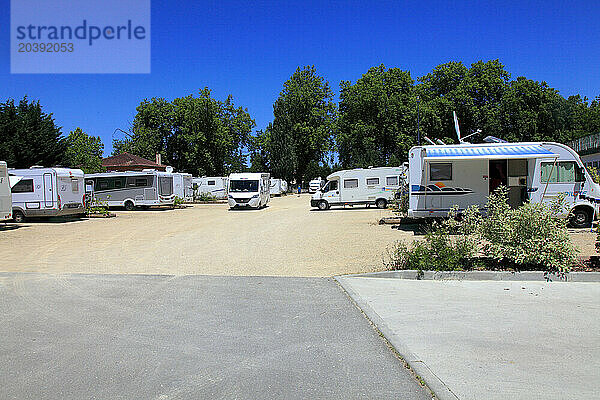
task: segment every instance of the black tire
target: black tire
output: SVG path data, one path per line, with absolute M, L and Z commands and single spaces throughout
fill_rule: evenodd
M 16 211 L 13 211 L 13 220 L 14 222 L 19 223 L 25 222 L 25 216 L 23 212 L 18 210 L 14 210 Z
M 589 228 L 592 223 L 592 213 L 588 210 L 584 208 L 580 207 L 571 211 L 570 218 L 569 222 L 572 227 L 577 228 Z
M 324 211 L 329 209 L 329 204 L 327 203 L 328 202 L 323 200 L 319 202 L 318 205 L 319 210 Z
M 127 211 L 131 211 L 135 210 L 135 206 L 133 202 L 129 200 L 124 203 L 124 206 Z
M 382 209 L 386 208 L 387 204 L 387 201 L 384 199 L 378 199 L 375 204 L 377 208 Z

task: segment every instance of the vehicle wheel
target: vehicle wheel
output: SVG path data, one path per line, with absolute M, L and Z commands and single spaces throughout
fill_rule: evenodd
M 323 200 L 318 203 L 318 208 L 323 211 L 329 209 L 329 204 L 325 201 Z
M 378 199 L 376 202 L 376 207 L 380 209 L 382 209 L 386 208 L 387 204 L 387 201 L 384 199 Z
M 25 221 L 25 217 L 23 212 L 18 210 L 15 210 L 13 213 L 13 218 L 14 222 L 19 223 L 21 223 Z
M 592 216 L 590 212 L 584 208 L 576 208 L 571 211 L 570 220 L 570 225 L 575 228 L 586 228 L 591 226 L 592 220 Z
M 131 201 L 126 201 L 124 205 L 126 210 L 128 211 L 132 211 L 135 210 L 135 206 L 133 202 Z

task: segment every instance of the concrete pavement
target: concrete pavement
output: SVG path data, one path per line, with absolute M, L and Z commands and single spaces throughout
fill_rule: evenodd
M 393 354 L 364 317 L 332 279 L 316 278 L 230 277 L 148 275 L 55 275 L 24 273 L 0 273 L 0 399 L 365 399 L 432 399 L 430 395 Z
M 446 399 L 571 399 L 576 400 L 598 398 L 600 391 L 600 283 L 554 282 L 433 281 L 344 276 L 337 279 L 344 288 L 441 400 Z

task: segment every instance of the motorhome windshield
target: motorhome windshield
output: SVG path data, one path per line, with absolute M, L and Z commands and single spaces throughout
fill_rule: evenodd
M 258 180 L 231 180 L 230 183 L 230 192 L 258 192 L 259 183 Z

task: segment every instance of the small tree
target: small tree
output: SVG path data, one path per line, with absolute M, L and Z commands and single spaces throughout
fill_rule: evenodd
M 102 158 L 104 146 L 100 137 L 91 136 L 82 131 L 82 129 L 78 127 L 67 136 L 66 141 L 67 147 L 65 153 L 65 163 L 71 167 L 80 168 L 86 173 L 92 173 L 101 172 L 105 169 L 102 166 Z

